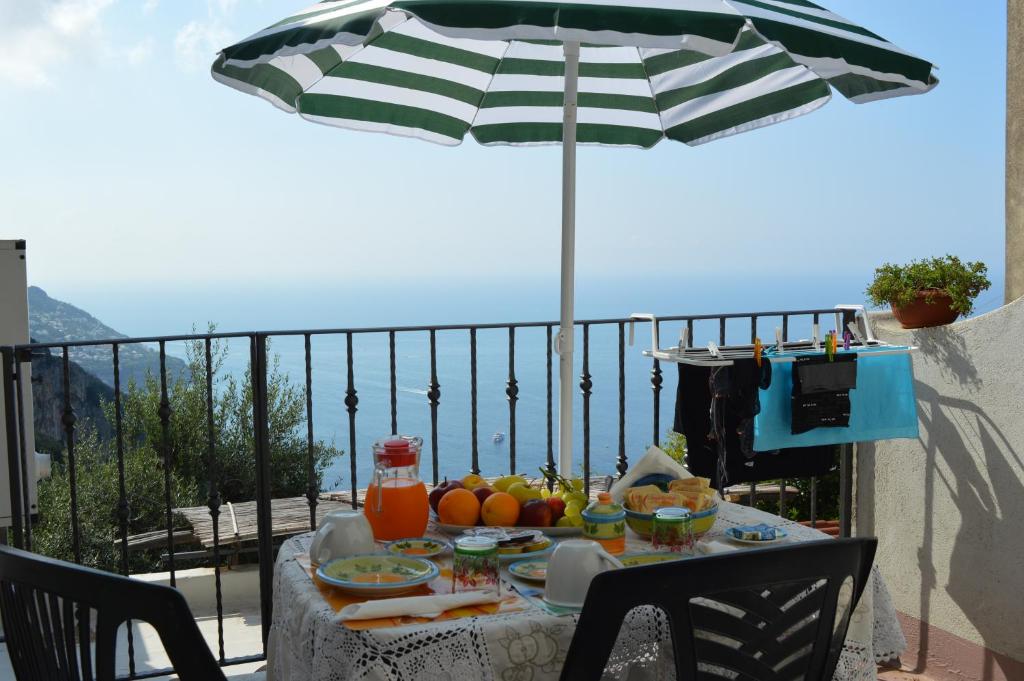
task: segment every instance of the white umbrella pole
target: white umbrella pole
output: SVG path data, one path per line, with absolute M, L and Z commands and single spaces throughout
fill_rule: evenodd
M 565 58 L 565 76 L 563 113 L 562 216 L 560 328 L 556 342 L 556 350 L 559 356 L 559 472 L 566 477 L 572 477 L 573 453 L 573 381 L 575 210 L 577 95 L 580 46 L 578 42 L 566 42 L 563 46 Z

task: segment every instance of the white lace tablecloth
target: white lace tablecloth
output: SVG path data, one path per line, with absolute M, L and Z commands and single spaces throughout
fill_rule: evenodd
M 294 556 L 307 551 L 312 534 L 289 539 L 280 550 L 275 569 L 273 618 L 268 647 L 268 678 L 272 681 L 329 681 L 380 680 L 455 681 L 465 679 L 489 681 L 553 681 L 557 679 L 578 619 L 574 616 L 557 617 L 536 606 L 525 612 L 357 632 L 342 625 Z M 835 681 L 875 681 L 877 662 L 889 661 L 907 648 L 890 596 L 876 569 L 853 615 L 843 653 L 834 677 Z M 639 608 L 632 611 L 623 626 L 606 670 L 606 678 L 617 680 L 672 679 L 675 675 L 667 622 L 659 609 Z M 820 532 L 755 509 L 723 502 L 716 523 L 708 537 L 720 536 L 728 526 L 762 523 L 784 528 L 793 542 L 825 538 Z

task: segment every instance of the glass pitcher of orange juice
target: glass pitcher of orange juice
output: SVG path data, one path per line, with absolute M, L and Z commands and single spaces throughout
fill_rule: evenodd
M 429 510 L 427 491 L 419 477 L 418 466 L 423 440 L 418 436 L 392 435 L 373 443 L 374 473 L 366 495 L 364 511 L 373 531 L 374 538 L 380 542 L 422 536 L 427 526 Z

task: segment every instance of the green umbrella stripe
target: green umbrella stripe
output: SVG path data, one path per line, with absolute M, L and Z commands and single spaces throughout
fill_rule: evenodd
M 416 110 L 433 112 L 462 121 L 468 126 L 473 120 L 478 109 L 477 103 L 468 103 L 441 93 L 393 86 L 380 83 L 332 77 L 326 77 L 298 98 L 297 108 L 302 112 L 320 115 L 331 115 L 324 110 L 310 111 L 307 107 L 308 103 L 307 98 L 312 97 L 317 102 L 316 106 L 324 106 L 322 97 L 336 97 L 372 101 L 377 101 L 383 104 L 401 106 Z
M 789 56 L 780 51 L 760 58 L 741 63 L 700 83 L 660 91 L 656 97 L 658 109 L 664 111 L 683 103 L 699 98 L 726 92 L 754 82 L 777 73 L 783 73 L 790 69 L 796 69 L 803 73 L 809 73 L 805 67 L 795 64 Z
M 430 41 L 408 35 L 404 35 L 396 31 L 391 31 L 380 36 L 370 43 L 373 47 L 407 54 L 426 59 L 444 62 L 480 71 L 489 74 L 493 73 L 500 63 L 498 58 L 445 44 L 436 39 Z
M 666 132 L 686 123 L 712 115 L 721 122 L 721 129 L 730 129 L 744 122 L 734 120 L 732 113 L 724 115 L 719 112 L 749 111 L 750 121 L 764 117 L 758 110 L 741 108 L 747 103 L 759 101 L 764 97 L 782 93 L 802 92 L 804 87 L 814 89 L 823 96 L 830 96 L 831 92 L 826 83 L 802 67 L 798 66 L 772 73 L 748 84 L 732 88 L 727 91 L 710 94 L 684 102 L 674 107 L 662 110 L 661 116 Z M 779 108 L 770 113 L 776 113 L 786 109 L 785 97 L 774 100 Z M 800 95 L 794 100 L 789 108 L 798 108 L 807 103 Z
M 665 9 L 661 2 L 648 5 L 612 5 L 607 3 L 537 2 L 530 0 L 479 0 L 473 3 L 462 0 L 399 0 L 391 3 L 391 7 L 406 10 L 426 23 L 453 28 L 472 29 L 506 29 L 517 26 L 546 28 L 573 29 L 588 31 L 614 31 L 619 33 L 652 36 L 694 35 L 721 42 L 731 44 L 744 23 L 744 18 L 721 1 L 700 3 L 710 8 L 717 7 L 717 11 L 701 11 Z
M 518 107 L 524 106 L 555 107 L 560 111 L 564 101 L 564 94 L 560 91 L 505 91 L 499 92 L 491 91 L 482 99 L 481 108 Z M 635 111 L 655 114 L 658 110 L 650 96 L 644 97 L 602 93 L 580 92 L 578 96 L 578 108 L 593 108 L 614 109 L 626 111 Z
M 246 69 L 223 64 L 223 57 L 213 65 L 212 72 L 220 81 L 237 88 L 262 96 L 278 106 L 293 111 L 295 99 L 302 93 L 302 86 L 288 72 L 268 64 L 262 64 Z
M 472 135 L 480 143 L 486 145 L 510 145 L 553 144 L 561 142 L 562 136 L 562 127 L 560 123 L 539 123 L 499 124 L 476 126 L 472 129 Z M 650 148 L 661 138 L 662 134 L 660 130 L 603 124 L 580 123 L 577 128 L 577 142 L 581 144 L 593 144 Z
M 474 106 L 480 105 L 484 91 L 467 85 L 442 78 L 413 73 L 375 65 L 352 62 L 348 62 L 333 70 L 328 77 L 333 78 L 357 80 L 441 95 Z
M 779 14 L 835 29 L 885 42 L 883 38 L 864 28 L 848 22 L 835 14 L 819 8 L 817 14 L 780 7 L 776 4 L 754 0 L 737 0 L 734 5 L 741 11 L 748 13 L 754 9 L 765 10 L 769 16 L 774 15 L 782 18 Z
M 795 60 L 814 68 L 815 59 L 836 59 L 843 60 L 852 67 L 859 67 L 881 74 L 892 74 L 896 78 L 925 86 L 932 82 L 932 65 L 922 59 L 891 49 L 882 48 L 838 36 L 818 32 L 790 24 L 757 18 L 753 23 L 758 32 L 768 40 L 782 44 Z
M 729 106 L 717 109 L 666 129 L 666 137 L 693 145 L 705 143 L 722 137 L 773 124 L 811 111 L 825 104 L 831 96 L 826 83 L 819 79 L 795 85 L 789 88 L 763 95 Z
M 354 123 L 363 122 L 385 124 L 412 130 L 422 130 L 447 139 L 454 143 L 461 141 L 469 127 L 467 121 L 428 109 L 354 97 L 313 94 L 303 94 L 299 100 L 299 112 L 305 117 L 318 122 L 344 126 L 347 120 Z

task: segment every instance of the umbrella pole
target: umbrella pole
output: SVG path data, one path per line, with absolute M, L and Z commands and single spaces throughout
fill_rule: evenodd
M 556 350 L 559 356 L 559 470 L 562 475 L 571 478 L 573 461 L 573 382 L 575 214 L 577 95 L 580 46 L 578 42 L 564 42 L 563 47 L 565 58 L 565 76 L 563 114 L 562 167 L 562 218 L 560 327 L 556 342 Z

